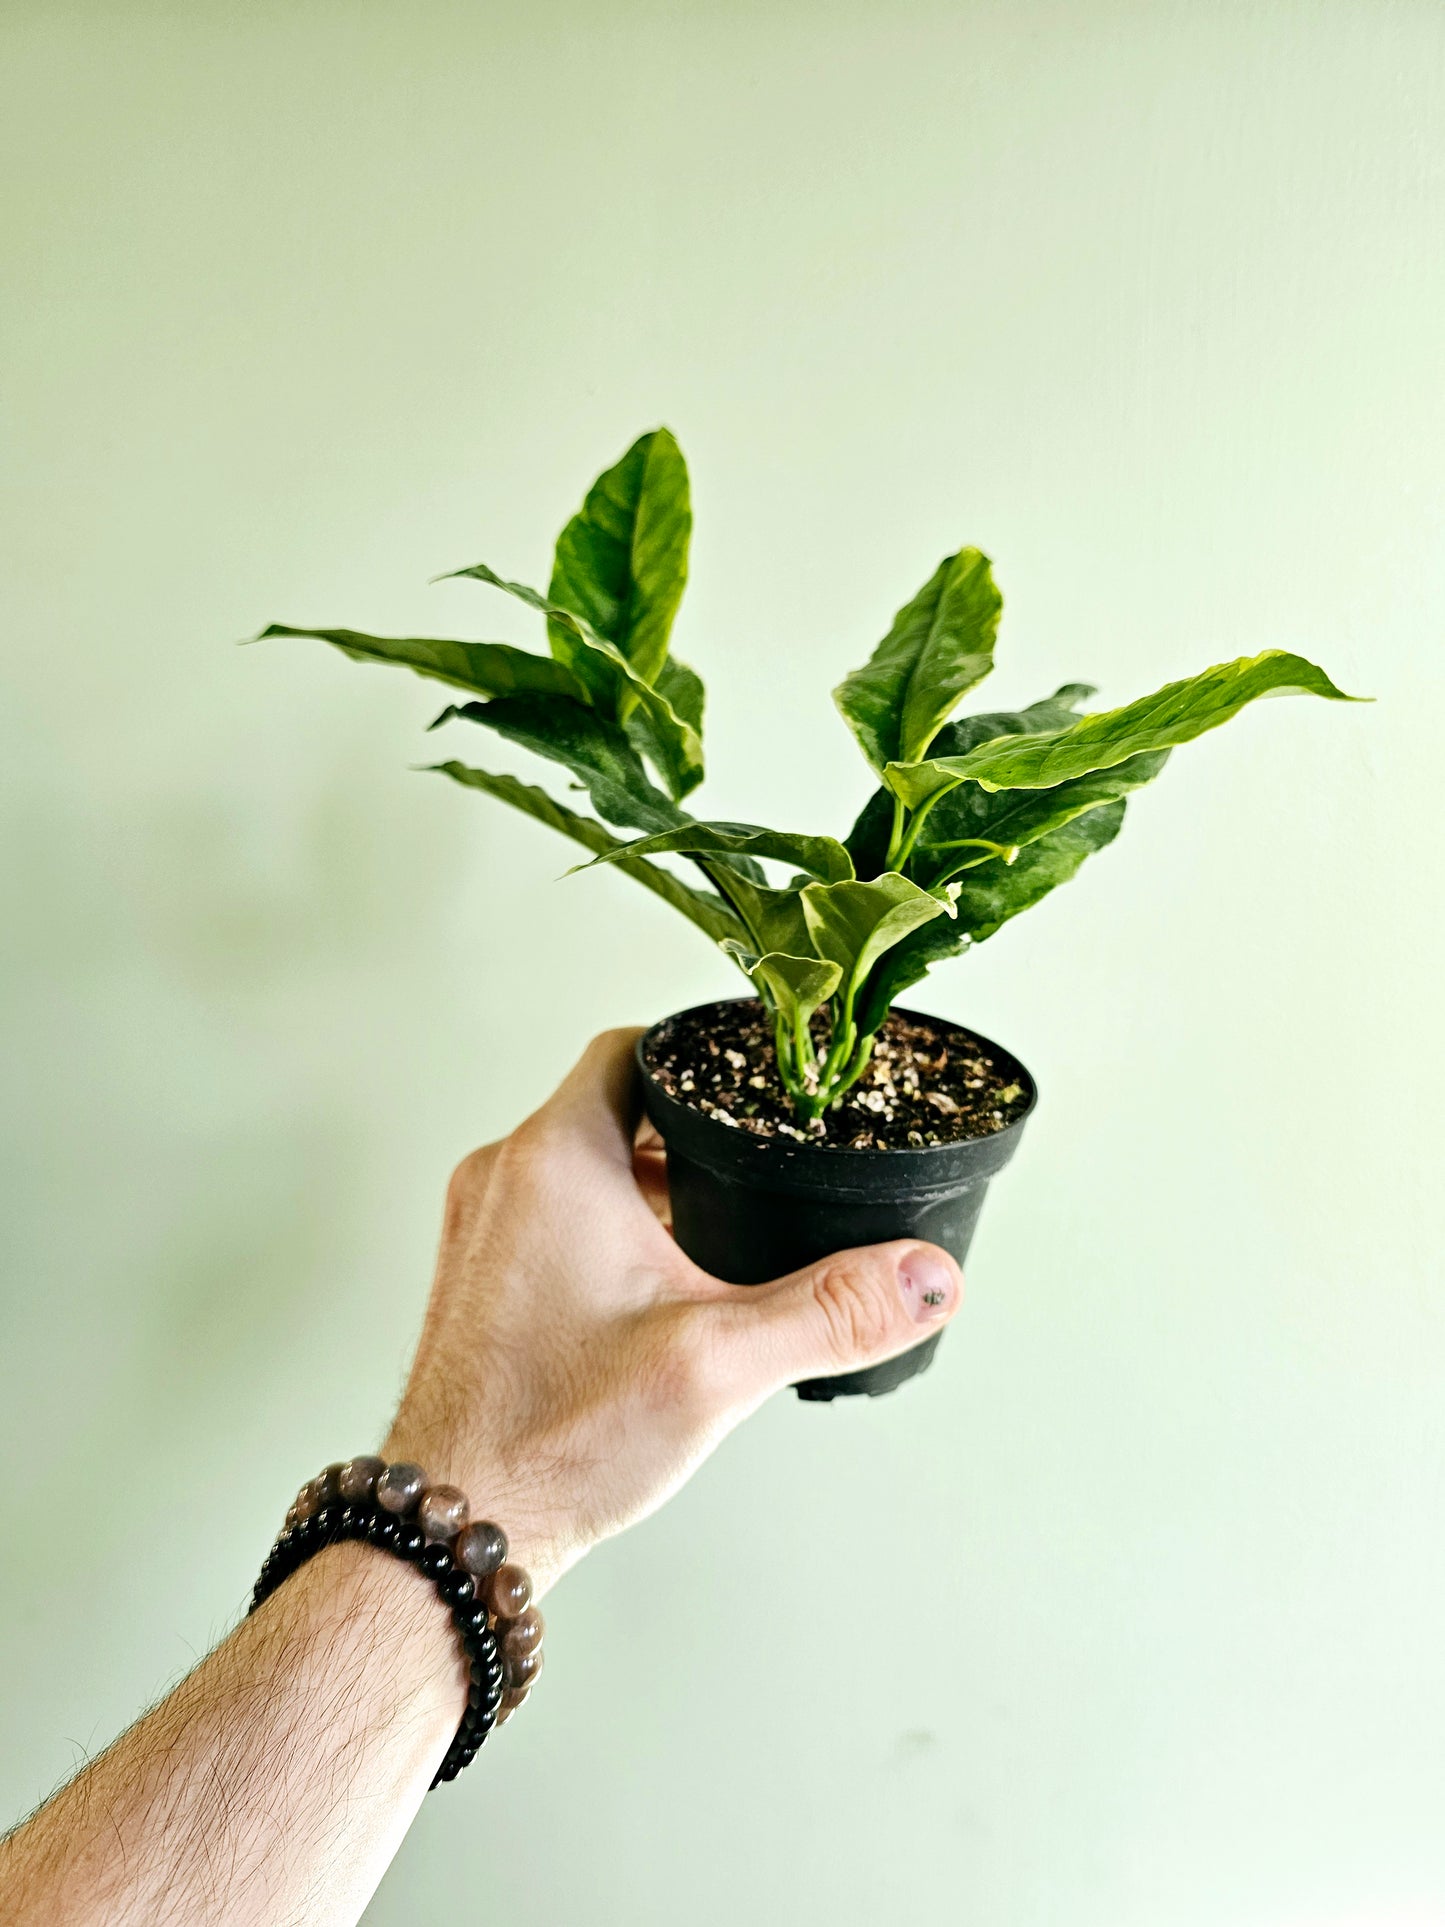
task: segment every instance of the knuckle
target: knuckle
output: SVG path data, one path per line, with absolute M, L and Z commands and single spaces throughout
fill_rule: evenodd
M 451 1184 L 461 1190 L 470 1190 L 485 1182 L 487 1175 L 499 1149 L 495 1143 L 475 1148 L 462 1158 L 452 1173 Z
M 539 1168 L 549 1163 L 554 1155 L 558 1136 L 556 1126 L 544 1111 L 539 1111 L 524 1119 L 501 1143 L 497 1150 L 497 1165 L 509 1183 L 535 1176 Z
M 845 1363 L 868 1358 L 886 1344 L 894 1327 L 894 1294 L 875 1269 L 858 1260 L 841 1260 L 825 1264 L 812 1275 L 812 1295 L 826 1328 L 829 1347 L 833 1355 Z
M 449 1177 L 446 1195 L 446 1224 L 453 1228 L 469 1217 L 485 1190 L 489 1175 L 498 1154 L 498 1146 L 490 1145 L 475 1149 L 462 1158 Z
M 595 1034 L 587 1047 L 586 1055 L 611 1058 L 631 1048 L 640 1033 L 638 1027 L 614 1026 Z

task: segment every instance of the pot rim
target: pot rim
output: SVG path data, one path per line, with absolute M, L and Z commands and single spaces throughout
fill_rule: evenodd
M 728 1125 L 661 1089 L 647 1063 L 647 1047 L 658 1032 L 676 1019 L 728 1003 L 761 1001 L 741 997 L 712 999 L 670 1014 L 648 1028 L 636 1043 L 635 1056 L 643 1084 L 647 1112 L 669 1146 L 738 1177 L 802 1190 L 851 1193 L 859 1182 L 871 1193 L 886 1171 L 892 1196 L 914 1196 L 955 1190 L 965 1184 L 994 1175 L 1012 1156 L 1020 1131 L 1037 1106 L 1038 1090 L 1034 1077 L 1012 1051 L 959 1022 L 895 1005 L 900 1015 L 976 1039 L 1016 1071 L 1028 1094 L 1024 1107 L 1007 1124 L 983 1136 L 929 1145 L 865 1149 L 778 1136 L 762 1138 Z

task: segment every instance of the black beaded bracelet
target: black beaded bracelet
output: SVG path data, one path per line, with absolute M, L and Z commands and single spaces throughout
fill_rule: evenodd
M 299 1566 L 328 1544 L 363 1540 L 410 1562 L 434 1582 L 462 1641 L 470 1676 L 467 1708 L 431 1787 L 453 1779 L 474 1758 L 493 1726 L 504 1722 L 525 1699 L 541 1665 L 542 1619 L 530 1603 L 531 1583 L 521 1568 L 507 1562 L 507 1538 L 490 1522 L 469 1523 L 466 1497 L 450 1485 L 429 1485 L 420 1467 L 367 1457 L 333 1465 L 301 1489 L 256 1582 L 249 1610 L 254 1612 Z

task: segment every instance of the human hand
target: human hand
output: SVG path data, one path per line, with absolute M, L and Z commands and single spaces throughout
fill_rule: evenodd
M 416 1462 L 468 1494 L 475 1514 L 501 1523 L 539 1594 L 594 1543 L 657 1509 L 733 1427 L 773 1392 L 798 1379 L 856 1369 L 907 1350 L 947 1322 L 960 1302 L 961 1278 L 955 1260 L 935 1246 L 907 1240 L 839 1253 L 769 1286 L 737 1288 L 710 1277 L 684 1256 L 665 1227 L 659 1153 L 637 1144 L 640 1101 L 633 1059 L 637 1030 L 615 1030 L 597 1037 L 556 1093 L 508 1137 L 465 1157 L 450 1181 L 434 1286 L 414 1363 L 384 1454 Z
M 633 1031 L 600 1036 L 553 1097 L 509 1137 L 464 1159 L 449 1189 L 436 1277 L 413 1369 L 384 1452 L 461 1487 L 479 1513 L 501 1523 L 540 1591 L 596 1541 L 655 1509 L 739 1419 L 792 1379 L 855 1369 L 908 1349 L 953 1315 L 961 1282 L 952 1258 L 911 1240 L 838 1254 L 770 1286 L 735 1288 L 708 1277 L 677 1248 L 665 1226 L 659 1152 L 638 1144 Z M 416 1572 L 353 1543 L 329 1546 L 295 1573 L 170 1695 L 0 1848 L 0 1881 L 16 1923 L 297 1920 L 348 1927 L 360 1917 L 445 1755 L 468 1683 L 452 1625 Z

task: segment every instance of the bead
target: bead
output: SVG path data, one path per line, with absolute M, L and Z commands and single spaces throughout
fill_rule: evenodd
M 531 1607 L 511 1622 L 503 1622 L 498 1628 L 504 1657 L 509 1661 L 533 1650 L 541 1644 L 544 1630 L 542 1617 L 536 1607 Z
M 440 1484 L 428 1489 L 422 1496 L 417 1509 L 418 1521 L 429 1539 L 440 1541 L 451 1541 L 468 1522 L 469 1508 L 466 1496 L 455 1486 Z
M 494 1646 L 484 1649 L 479 1646 L 470 1653 L 470 1669 L 472 1677 L 490 1682 L 495 1677 L 501 1677 L 502 1662 Z
M 387 1511 L 395 1515 L 408 1515 L 413 1511 L 425 1488 L 426 1480 L 422 1468 L 410 1462 L 397 1462 L 388 1465 L 377 1478 L 375 1492 L 376 1501 Z
M 507 1562 L 507 1537 L 493 1522 L 469 1520 L 467 1500 L 458 1488 L 444 1484 L 428 1487 L 423 1469 L 410 1462 L 387 1463 L 369 1456 L 332 1464 L 303 1487 L 286 1513 L 284 1526 L 267 1555 L 249 1602 L 253 1612 L 315 1551 L 336 1541 L 361 1538 L 408 1559 L 429 1575 L 449 1608 L 461 1642 L 468 1676 L 466 1709 L 431 1785 L 450 1782 L 474 1759 L 489 1734 L 524 1702 L 542 1666 L 543 1621 L 531 1604 L 531 1581 L 519 1565 Z
M 503 1564 L 490 1577 L 482 1594 L 490 1609 L 499 1619 L 510 1620 L 518 1618 L 531 1603 L 531 1582 L 522 1568 L 514 1564 Z
M 528 1696 L 528 1688 L 508 1690 L 501 1701 L 496 1720 L 498 1726 L 503 1725 L 518 1709 L 525 1701 Z
M 508 1656 L 506 1660 L 506 1686 L 513 1691 L 531 1686 L 543 1665 L 543 1652 L 540 1646 L 515 1657 Z
M 377 1479 L 385 1467 L 385 1461 L 375 1455 L 363 1455 L 349 1460 L 340 1466 L 337 1478 L 337 1486 L 341 1497 L 352 1502 L 368 1501 L 374 1498 Z
M 466 1526 L 458 1535 L 455 1550 L 457 1562 L 475 1577 L 484 1577 L 496 1571 L 506 1559 L 508 1548 L 506 1536 L 497 1525 L 485 1521 L 479 1521 Z

